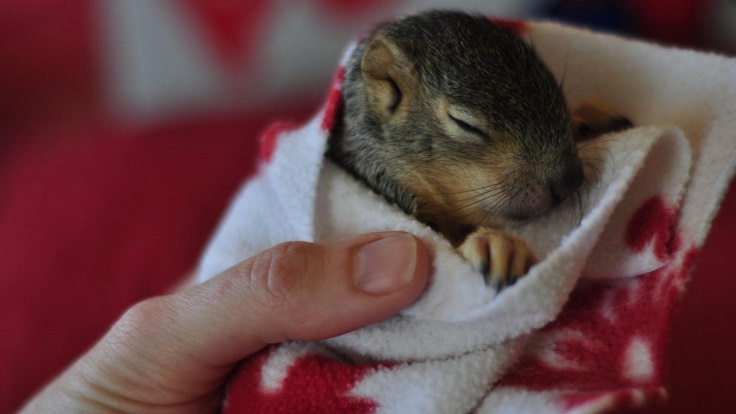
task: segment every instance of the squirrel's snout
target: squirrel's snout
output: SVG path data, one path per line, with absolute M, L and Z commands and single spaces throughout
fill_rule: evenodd
M 568 168 L 566 168 L 561 176 L 551 182 L 550 186 L 552 197 L 553 205 L 558 205 L 581 186 L 584 178 L 582 169 L 579 162 Z
M 580 161 L 566 163 L 563 168 L 559 168 L 556 173 L 546 179 L 540 179 L 533 181 L 526 181 L 523 185 L 524 190 L 516 192 L 517 197 L 512 197 L 507 200 L 506 207 L 506 215 L 518 219 L 525 219 L 539 215 L 560 204 L 583 184 L 584 176 Z

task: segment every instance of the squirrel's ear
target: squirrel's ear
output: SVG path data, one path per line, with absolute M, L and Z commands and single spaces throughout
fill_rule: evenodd
M 369 104 L 374 112 L 387 116 L 393 115 L 398 109 L 400 104 L 411 99 L 414 90 L 415 80 L 409 60 L 395 40 L 390 37 L 380 34 L 373 37 L 367 47 L 361 61 L 361 68 Z

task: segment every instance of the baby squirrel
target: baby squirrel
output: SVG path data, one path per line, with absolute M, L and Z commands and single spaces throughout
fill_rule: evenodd
M 629 121 L 607 109 L 593 104 L 583 105 L 573 116 L 569 112 L 563 92 L 552 74 L 529 45 L 510 31 L 484 17 L 451 11 L 430 11 L 384 25 L 360 42 L 349 59 L 342 88 L 343 104 L 329 142 L 328 157 L 406 212 L 440 232 L 484 275 L 486 282 L 497 290 L 514 283 L 538 260 L 523 240 L 493 229 L 501 224 L 521 221 L 545 212 L 577 190 L 583 182 L 583 169 L 576 150 L 576 140 L 630 126 Z

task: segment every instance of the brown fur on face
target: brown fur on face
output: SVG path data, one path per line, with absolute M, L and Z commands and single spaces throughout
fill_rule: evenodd
M 495 226 L 501 222 L 534 216 L 547 210 L 577 188 L 582 180 L 582 169 L 575 150 L 570 119 L 564 97 L 554 78 L 529 46 L 513 34 L 483 18 L 455 12 L 430 12 L 386 25 L 367 38 L 356 48 L 346 72 L 343 88 L 344 106 L 327 155 L 385 197 L 419 219 L 434 226 L 454 243 L 458 243 L 467 231 L 478 226 Z
M 417 202 L 412 214 L 425 223 L 429 223 L 454 243 L 461 241 L 467 233 L 480 226 L 495 227 L 511 219 L 531 217 L 547 210 L 556 202 L 545 180 L 550 173 L 545 166 L 556 163 L 560 160 L 547 153 L 531 158 L 525 158 L 525 151 L 513 135 L 496 133 L 493 142 L 486 142 L 481 138 L 456 126 L 450 116 L 449 104 L 443 99 L 435 99 L 436 121 L 446 136 L 448 147 L 462 146 L 463 150 L 448 148 L 440 151 L 453 151 L 452 156 L 434 157 L 423 160 L 418 158 L 407 171 L 395 179 L 410 193 L 416 195 Z M 410 116 L 396 114 L 397 131 L 412 127 L 412 123 L 404 120 Z M 423 96 L 421 100 L 432 103 L 431 97 Z M 487 128 L 480 127 L 482 133 Z
M 493 159 L 494 168 L 478 168 L 471 165 L 467 168 L 458 168 L 457 164 L 433 160 L 418 167 L 403 180 L 408 191 L 416 195 L 419 200 L 413 213 L 418 219 L 433 226 L 450 240 L 456 243 L 477 226 L 495 227 L 504 222 L 497 213 L 491 213 L 498 205 L 510 188 L 505 184 L 504 175 L 505 169 L 513 167 L 513 163 L 508 161 L 503 162 Z

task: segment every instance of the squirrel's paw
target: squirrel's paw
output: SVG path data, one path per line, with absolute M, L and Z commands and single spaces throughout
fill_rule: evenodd
M 531 266 L 537 262 L 536 256 L 523 240 L 499 231 L 485 228 L 480 228 L 469 235 L 457 249 L 459 253 L 472 263 L 475 269 L 481 272 L 487 285 L 489 285 L 497 292 L 506 287 L 512 285 L 521 277 L 525 275 Z
M 572 114 L 572 120 L 574 136 L 576 141 L 580 141 L 592 138 L 607 133 L 621 131 L 632 127 L 633 125 L 629 119 L 602 103 L 597 101 L 588 101 L 579 106 Z

